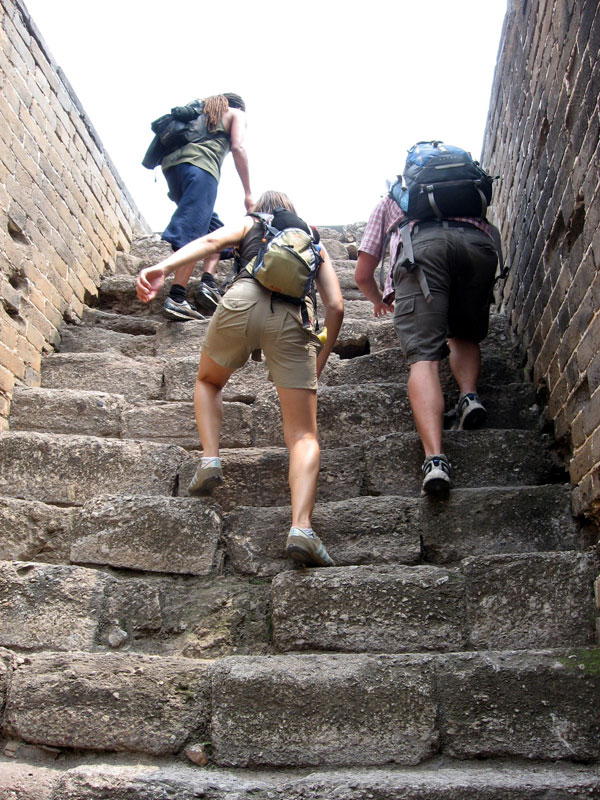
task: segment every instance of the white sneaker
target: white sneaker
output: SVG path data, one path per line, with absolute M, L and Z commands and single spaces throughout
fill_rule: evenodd
M 447 491 L 451 488 L 451 481 L 450 476 L 451 466 L 446 456 L 444 454 L 427 456 L 422 466 L 423 481 L 421 495 L 432 494 Z
M 456 430 L 471 430 L 480 428 L 486 423 L 487 417 L 487 412 L 484 406 L 480 402 L 477 394 L 473 393 L 468 393 L 460 396 L 456 409 Z

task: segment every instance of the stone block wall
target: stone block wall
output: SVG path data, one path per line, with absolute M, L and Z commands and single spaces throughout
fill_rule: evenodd
M 128 252 L 133 235 L 149 232 L 63 72 L 56 65 L 21 0 L 0 0 L 0 430 L 6 428 L 14 382 L 38 386 L 42 352 L 51 350 L 57 339 L 57 330 L 65 314 L 79 316 L 85 297 L 94 295 L 104 272 L 114 270 L 118 251 Z
M 509 0 L 493 87 L 482 158 L 483 165 L 500 178 L 496 190 L 493 218 L 501 229 L 510 272 L 500 297 L 522 346 L 528 370 L 546 406 L 555 434 L 564 443 L 573 487 L 573 511 L 600 520 L 600 180 L 599 171 L 600 13 L 597 0 Z

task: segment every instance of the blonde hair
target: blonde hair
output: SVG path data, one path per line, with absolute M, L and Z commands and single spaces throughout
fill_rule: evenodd
M 258 199 L 252 210 L 257 212 L 268 213 L 274 213 L 275 209 L 282 207 L 289 211 L 296 213 L 295 208 L 288 196 L 282 192 L 272 191 L 265 191 Z
M 215 95 L 204 98 L 203 112 L 207 121 L 207 127 L 209 132 L 214 132 L 223 116 L 229 108 L 229 100 L 223 95 Z

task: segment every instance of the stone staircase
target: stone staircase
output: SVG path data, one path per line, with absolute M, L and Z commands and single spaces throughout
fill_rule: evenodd
M 375 320 L 353 281 L 354 266 L 337 231 L 327 232 L 346 301 L 346 316 L 335 354 L 321 380 L 319 411 L 322 463 L 314 523 L 338 567 L 294 572 L 282 553 L 289 520 L 287 464 L 275 391 L 267 381 L 265 363 L 250 362 L 226 387 L 223 450 L 226 484 L 210 499 L 189 498 L 185 490 L 195 468 L 199 446 L 191 402 L 198 357 L 207 323 L 169 323 L 159 316 L 162 297 L 145 308 L 135 298 L 133 274 L 105 278 L 95 307 L 87 308 L 80 324 L 64 325 L 60 350 L 44 359 L 41 388 L 16 390 L 8 432 L 0 436 L 0 708 L 2 715 L 1 800 L 158 800 L 327 799 L 508 800 L 600 797 L 600 652 L 596 645 L 593 581 L 599 570 L 593 535 L 570 517 L 567 479 L 550 437 L 542 432 L 533 389 L 523 381 L 504 318 L 495 315 L 485 349 L 480 392 L 489 411 L 489 428 L 478 432 L 446 432 L 445 449 L 454 466 L 454 489 L 448 498 L 419 498 L 421 453 L 406 396 L 407 369 L 396 345 L 391 319 Z M 151 239 L 140 242 L 125 267 L 132 272 L 160 258 L 161 246 Z M 457 398 L 444 366 L 449 406 Z

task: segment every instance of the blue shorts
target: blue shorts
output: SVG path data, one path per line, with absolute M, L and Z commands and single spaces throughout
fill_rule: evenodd
M 177 208 L 161 238 L 172 245 L 173 250 L 177 250 L 192 241 L 223 226 L 222 222 L 214 211 L 218 187 L 218 181 L 205 170 L 188 163 L 182 163 L 169 168 L 164 173 L 169 190 L 169 197 L 177 204 Z

